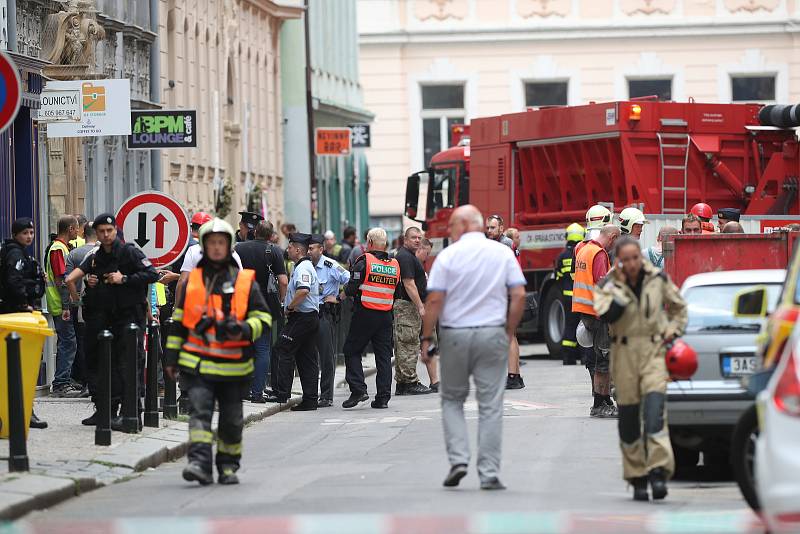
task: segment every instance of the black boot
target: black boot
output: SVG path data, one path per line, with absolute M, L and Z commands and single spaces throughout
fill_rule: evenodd
M 196 481 L 205 486 L 213 483 L 213 475 L 210 469 L 207 469 L 198 462 L 192 461 L 184 469 L 182 473 L 184 480 L 191 482 Z
M 666 476 L 662 468 L 656 468 L 649 473 L 650 483 L 654 500 L 660 500 L 665 498 L 668 493 L 666 480 Z
M 349 398 L 343 402 L 342 407 L 345 408 L 352 408 L 358 405 L 359 403 L 367 401 L 369 397 L 366 393 L 362 394 L 356 393 L 351 393 Z
M 81 422 L 82 425 L 87 426 L 95 426 L 98 424 L 99 420 L 99 414 L 97 410 L 95 410 L 93 414 L 87 418 L 83 419 Z
M 634 489 L 633 496 L 634 501 L 649 501 L 649 498 L 647 486 L 647 477 L 639 477 L 631 480 L 631 483 Z
M 230 485 L 239 484 L 239 480 L 236 474 L 236 468 L 229 466 L 222 466 L 217 468 L 219 472 L 218 479 L 218 483 L 222 485 Z
M 41 429 L 45 429 L 48 427 L 48 423 L 39 419 L 36 414 L 32 412 L 29 424 L 30 428 Z

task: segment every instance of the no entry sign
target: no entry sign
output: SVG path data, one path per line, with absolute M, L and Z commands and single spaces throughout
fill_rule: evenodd
M 156 267 L 163 267 L 171 264 L 181 256 L 189 242 L 189 220 L 185 211 L 176 200 L 166 194 L 155 191 L 146 191 L 132 196 L 125 201 L 117 212 L 117 226 L 122 229 L 127 242 L 135 243 Z
M 21 99 L 21 84 L 16 65 L 5 52 L 0 52 L 0 132 L 4 131 L 14 120 L 19 110 Z

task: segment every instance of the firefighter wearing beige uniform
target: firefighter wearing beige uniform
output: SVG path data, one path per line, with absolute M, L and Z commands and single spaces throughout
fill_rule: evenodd
M 594 291 L 594 307 L 601 320 L 609 323 L 612 342 L 611 374 L 615 385 L 619 414 L 618 426 L 623 462 L 624 478 L 634 486 L 634 500 L 649 500 L 647 485 L 649 479 L 654 499 L 663 499 L 667 493 L 666 481 L 674 472 L 674 461 L 666 418 L 666 389 L 668 376 L 665 362 L 666 344 L 683 332 L 687 322 L 686 304 L 675 285 L 670 281 L 667 275 L 643 260 L 638 240 L 624 235 L 615 245 L 616 266 Z

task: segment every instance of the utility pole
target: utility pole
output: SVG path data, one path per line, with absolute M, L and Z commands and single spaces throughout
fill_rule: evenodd
M 312 80 L 311 51 L 310 48 L 310 26 L 309 22 L 310 0 L 305 0 L 304 26 L 305 30 L 305 59 L 306 65 L 305 69 L 306 81 L 306 99 L 308 134 L 310 186 L 311 194 L 310 202 L 311 216 L 311 228 L 312 232 L 319 232 L 317 179 L 316 172 L 315 143 L 313 109 Z

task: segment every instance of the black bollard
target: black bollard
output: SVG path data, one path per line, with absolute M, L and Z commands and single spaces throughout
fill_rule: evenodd
M 98 421 L 95 431 L 95 444 L 101 446 L 107 446 L 111 445 L 111 404 L 110 400 L 111 382 L 111 355 L 113 339 L 113 334 L 108 330 L 103 330 L 98 336 L 98 371 L 97 380 L 98 388 L 96 406 L 98 417 Z
M 6 338 L 7 364 L 9 431 L 9 456 L 8 460 L 10 472 L 29 471 L 29 463 L 27 451 L 22 378 L 20 343 L 21 337 L 17 332 L 12 332 Z
M 153 427 L 159 427 L 158 398 L 158 361 L 160 354 L 161 344 L 160 346 L 159 323 L 154 320 L 149 324 L 146 369 L 146 381 L 144 419 L 144 426 Z
M 138 339 L 139 327 L 134 323 L 130 323 L 124 330 L 123 334 L 125 341 L 125 349 L 122 382 L 123 382 L 122 403 L 122 431 L 126 433 L 136 433 L 140 431 L 139 422 L 138 365 Z
M 178 413 L 176 386 L 176 382 L 169 378 L 164 372 L 164 388 L 163 415 L 165 419 L 177 419 Z M 164 322 L 164 334 L 162 340 L 162 358 L 165 351 L 165 345 L 167 337 L 172 331 L 174 321 L 171 317 Z M 162 359 L 162 368 L 166 367 Z

